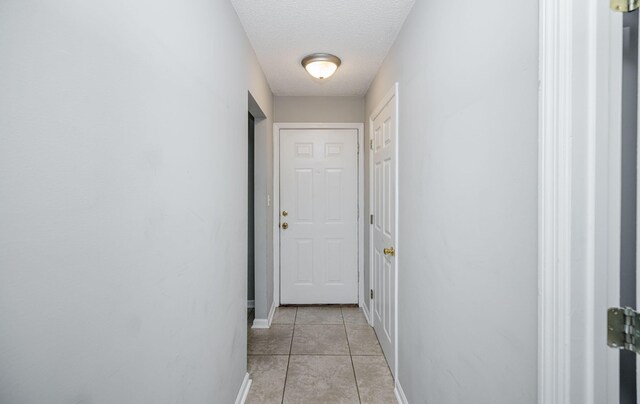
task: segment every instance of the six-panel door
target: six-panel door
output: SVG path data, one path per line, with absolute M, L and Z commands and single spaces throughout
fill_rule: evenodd
M 372 211 L 374 217 L 371 236 L 373 245 L 372 270 L 371 279 L 373 294 L 373 325 L 392 372 L 395 376 L 396 306 L 396 262 L 395 253 L 387 250 L 395 249 L 396 229 L 396 137 L 395 129 L 396 117 L 395 97 L 392 97 L 372 121 L 372 144 L 373 150 L 371 163 L 373 168 L 372 179 L 373 196 Z
M 358 210 L 357 129 L 281 129 L 280 134 L 280 224 L 288 224 L 280 229 L 281 245 L 281 304 L 346 304 L 358 302 L 358 261 L 357 240 Z

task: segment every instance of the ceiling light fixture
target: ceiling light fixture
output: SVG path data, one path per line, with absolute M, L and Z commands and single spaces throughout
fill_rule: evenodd
M 321 80 L 331 77 L 340 65 L 342 60 L 336 56 L 325 53 L 315 53 L 309 55 L 302 59 L 302 65 L 309 74 L 314 77 Z

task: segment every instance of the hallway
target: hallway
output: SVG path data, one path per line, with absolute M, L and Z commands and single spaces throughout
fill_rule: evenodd
M 540 89 L 557 81 L 540 77 L 540 27 L 540 8 L 538 2 L 421 2 L 410 0 L 253 1 L 249 0 L 115 1 L 110 2 L 9 0 L 0 3 L 0 360 L 0 403 L 88 404 L 407 403 L 536 404 L 540 385 L 559 386 L 538 377 L 554 369 L 539 348 L 553 337 L 539 310 L 545 291 L 564 291 L 553 283 L 540 285 L 543 264 L 566 261 L 540 251 L 557 251 L 551 241 L 560 239 L 552 225 L 562 216 L 549 209 L 549 222 L 540 222 L 540 201 L 555 207 L 555 187 L 541 200 L 539 153 L 541 144 L 539 123 L 568 98 L 562 93 L 539 109 Z M 590 105 L 565 121 L 546 123 L 552 141 L 559 129 L 596 109 Z M 574 200 L 599 206 L 577 192 Z M 587 216 L 569 204 L 565 211 Z
M 248 339 L 248 370 L 253 381 L 246 403 L 252 403 L 391 403 L 396 402 L 394 394 L 394 382 L 373 329 L 369 326 L 360 308 L 351 306 L 306 306 L 302 307 L 279 307 L 276 311 L 271 329 L 250 329 Z

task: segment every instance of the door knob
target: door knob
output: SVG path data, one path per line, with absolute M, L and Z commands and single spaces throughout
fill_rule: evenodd
M 385 255 L 395 256 L 395 252 L 394 247 L 389 247 L 391 248 L 384 248 L 383 251 Z
M 282 212 L 282 216 L 286 217 L 287 215 L 288 217 L 288 212 L 287 210 L 283 210 Z
M 288 229 L 288 225 L 289 227 L 288 222 L 287 224 L 286 222 L 282 224 L 282 229 L 284 229 L 284 230 Z

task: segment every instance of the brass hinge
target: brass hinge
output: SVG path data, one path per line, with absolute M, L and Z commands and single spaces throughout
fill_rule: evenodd
M 370 216 L 370 224 L 373 225 L 374 223 L 374 216 L 372 213 Z
M 625 13 L 634 11 L 640 7 L 640 0 L 610 0 L 610 6 L 613 11 L 621 12 L 625 12 Z
M 372 289 L 370 291 L 370 299 L 373 299 L 374 297 L 374 293 Z
M 373 150 L 373 139 L 370 139 L 370 143 L 369 141 L 370 145 L 370 149 Z
M 607 333 L 607 345 L 612 348 L 627 350 L 640 353 L 640 314 L 627 306 L 626 308 L 611 308 L 608 310 Z

